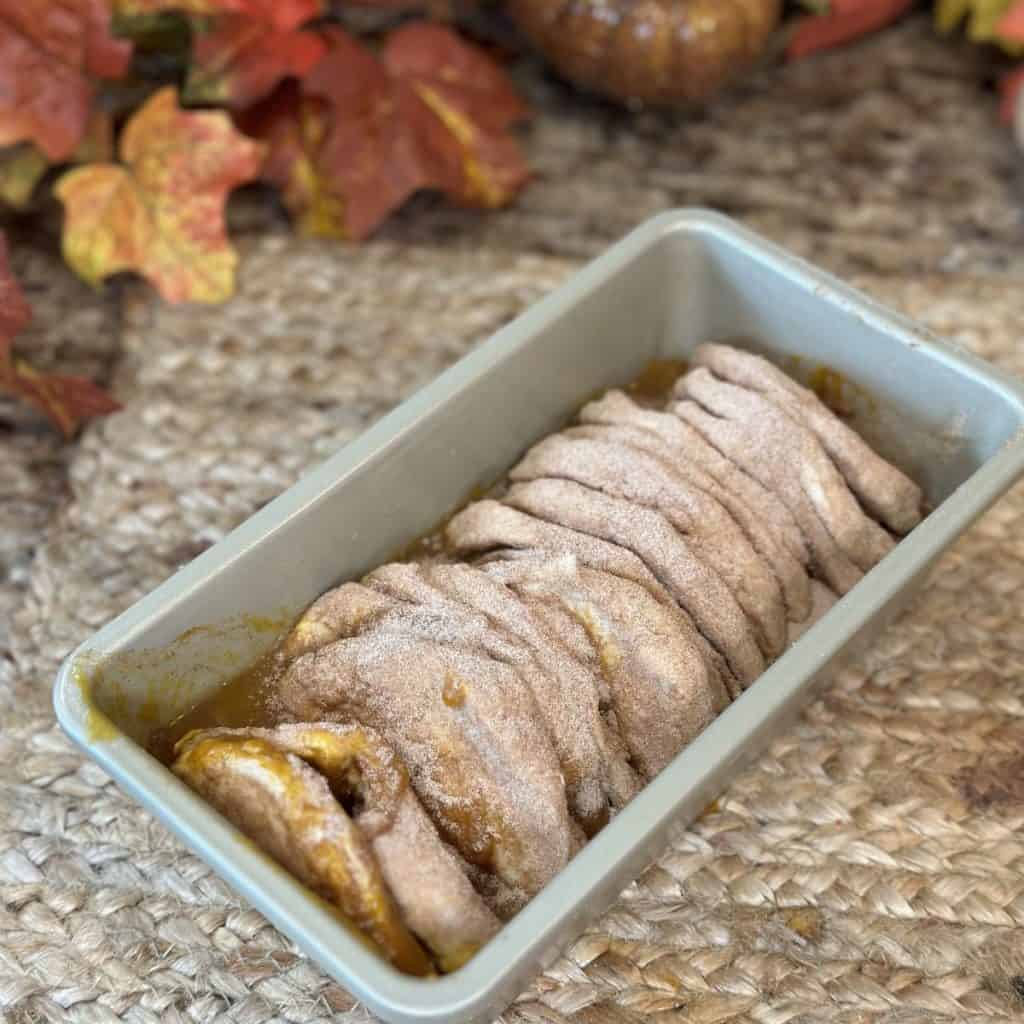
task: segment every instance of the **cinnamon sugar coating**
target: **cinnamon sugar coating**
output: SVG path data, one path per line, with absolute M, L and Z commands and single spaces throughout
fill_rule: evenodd
M 299 657 L 288 666 L 280 682 L 280 698 L 288 713 L 297 720 L 359 722 L 379 732 L 406 764 L 413 787 L 444 839 L 464 857 L 495 877 L 494 908 L 504 916 L 515 912 L 567 863 L 572 837 L 562 772 L 531 690 L 511 667 L 468 650 L 378 627 Z
M 740 680 L 749 684 L 765 669 L 765 661 L 756 641 L 755 630 L 720 575 L 699 558 L 693 545 L 676 531 L 660 513 L 564 480 L 542 479 L 523 484 L 514 484 L 503 499 L 506 503 L 532 515 L 564 525 L 618 545 L 634 553 L 669 592 L 709 642 L 720 653 Z
M 785 605 L 777 578 L 756 551 L 724 505 L 707 491 L 697 487 L 656 456 L 610 438 L 585 437 L 571 431 L 550 436 L 532 448 L 510 474 L 510 479 L 519 482 L 550 478 L 569 480 L 638 506 L 658 511 L 692 546 L 704 563 L 721 577 L 752 624 L 760 648 L 768 659 L 777 656 L 786 644 L 787 622 Z
M 764 558 L 779 581 L 790 622 L 803 621 L 810 612 L 810 594 L 807 570 L 809 551 L 799 527 L 786 506 L 773 494 L 707 443 L 697 431 L 671 414 L 640 407 L 622 392 L 612 391 L 601 399 L 587 405 L 581 412 L 582 425 L 565 431 L 565 436 L 615 440 L 664 460 L 681 476 L 716 499 L 730 512 L 757 552 Z
M 659 603 L 641 586 L 613 575 L 578 566 L 572 557 L 552 559 L 541 556 L 489 563 L 485 570 L 528 598 L 546 603 L 556 602 L 583 626 L 611 690 L 616 717 L 633 760 L 646 779 L 654 778 L 729 702 L 729 694 L 690 621 L 672 606 Z
M 392 751 L 375 732 L 363 727 L 322 723 L 295 723 L 268 729 L 214 729 L 194 734 L 182 742 L 175 770 L 218 793 L 218 804 L 228 805 L 237 818 L 250 790 L 241 777 L 258 787 L 263 769 L 254 764 L 251 751 L 265 744 L 286 757 L 285 777 L 266 787 L 271 792 L 247 805 L 244 815 L 249 837 L 267 849 L 266 836 L 283 817 L 294 817 L 300 804 L 322 809 L 323 842 L 329 844 L 335 832 L 341 845 L 351 841 L 350 822 L 354 823 L 372 852 L 388 892 L 382 892 L 370 864 L 360 864 L 349 872 L 352 886 L 364 886 L 359 893 L 328 892 L 336 901 L 367 908 L 379 907 L 377 916 L 392 912 L 388 896 L 393 900 L 400 918 L 390 925 L 392 932 L 405 927 L 429 949 L 442 972 L 455 970 L 500 929 L 500 923 L 471 885 L 461 861 L 442 840 L 408 784 L 407 772 Z M 328 877 L 323 868 L 332 861 L 320 851 L 303 859 L 314 876 Z M 308 827 L 288 831 L 284 840 L 292 846 L 313 842 L 313 830 Z M 208 751 L 222 748 L 220 763 L 211 763 Z M 282 808 L 280 792 L 283 785 L 293 787 Z
M 758 392 L 813 432 L 845 478 L 850 488 L 868 512 L 900 536 L 908 533 L 922 520 L 923 492 L 912 480 L 873 451 L 858 434 L 837 417 L 812 391 L 802 386 L 767 360 L 755 354 L 722 344 L 705 344 L 697 347 L 692 356 L 695 365 L 705 366 L 719 378 Z
M 495 498 L 474 502 L 450 519 L 438 544 L 333 589 L 309 607 L 281 646 L 275 705 L 297 723 L 268 729 L 206 730 L 182 740 L 175 769 L 291 871 L 348 913 L 393 962 L 412 972 L 455 969 L 547 883 L 588 840 L 869 571 L 922 516 L 921 489 L 875 453 L 813 395 L 760 358 L 723 345 L 705 345 L 662 410 L 640 405 L 620 390 L 585 405 L 576 424 L 538 442 L 525 454 Z
M 863 572 L 869 570 L 891 550 L 895 543 L 892 537 L 861 508 L 815 435 L 795 419 L 756 392 L 719 380 L 702 367 L 687 373 L 678 384 L 677 393 L 694 402 L 741 433 L 748 442 L 745 458 L 747 464 L 757 466 L 761 479 L 771 478 L 779 494 L 792 510 L 798 488 L 840 549 Z
M 809 551 L 800 527 L 784 503 L 758 481 L 704 440 L 702 436 L 669 412 L 642 407 L 621 390 L 611 390 L 602 397 L 585 405 L 579 417 L 583 429 L 593 426 L 629 427 L 634 429 L 632 437 L 640 444 L 671 462 L 675 468 L 699 482 L 711 478 L 727 493 L 732 494 L 743 508 L 748 509 L 778 543 L 786 549 L 802 566 L 808 563 Z M 654 446 L 636 435 L 636 429 L 658 439 Z
M 445 543 L 454 555 L 468 557 L 479 556 L 502 549 L 515 549 L 542 552 L 550 556 L 573 555 L 581 564 L 631 580 L 649 590 L 655 598 L 666 603 L 673 603 L 672 597 L 641 559 L 630 550 L 592 535 L 530 515 L 508 505 L 489 499 L 472 504 L 454 516 L 445 527 Z
M 511 666 L 531 689 L 565 777 L 569 808 L 587 835 L 592 835 L 639 790 L 640 781 L 628 764 L 615 725 L 602 714 L 602 706 L 608 704 L 607 687 L 602 677 L 575 661 L 566 647 L 539 622 L 513 592 L 476 568 L 463 565 L 419 565 L 394 562 L 371 573 L 364 584 L 345 584 L 326 605 L 333 613 L 337 637 L 352 636 L 370 627 L 466 648 Z M 377 608 L 374 616 L 363 615 L 368 607 Z

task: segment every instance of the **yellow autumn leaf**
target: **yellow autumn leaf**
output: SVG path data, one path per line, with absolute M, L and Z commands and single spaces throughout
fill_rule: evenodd
M 935 10 L 935 24 L 942 33 L 950 33 L 966 21 L 966 34 L 972 42 L 997 44 L 1013 55 L 1024 53 L 1024 47 L 1001 37 L 998 30 L 1000 22 L 1015 0 L 938 0 Z
M 237 258 L 225 232 L 224 207 L 230 190 L 257 177 L 263 160 L 263 146 L 236 131 L 227 115 L 221 112 L 185 112 L 179 107 L 176 89 L 168 88 L 156 93 L 127 123 L 120 146 L 122 164 L 96 164 L 65 172 L 54 190 L 65 206 L 63 245 L 66 261 L 86 280 L 94 284 L 119 271 L 134 270 L 148 278 L 168 301 L 218 302 L 232 295 Z

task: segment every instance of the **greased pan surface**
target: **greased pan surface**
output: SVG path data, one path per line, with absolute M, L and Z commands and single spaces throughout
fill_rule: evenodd
M 53 697 L 62 728 L 106 771 L 371 1010 L 393 1023 L 489 1021 L 579 933 L 800 710 L 836 660 L 864 644 L 904 606 L 942 550 L 1023 473 L 1024 391 L 1013 381 L 720 215 L 683 209 L 648 221 L 87 641 L 63 663 Z M 700 341 L 741 339 L 799 375 L 828 365 L 849 385 L 851 421 L 877 449 L 921 482 L 936 511 L 708 728 L 463 969 L 436 981 L 401 976 L 368 950 L 329 910 L 259 852 L 143 748 L 147 736 L 267 650 L 294 615 L 332 584 L 370 569 L 436 524 L 475 488 L 497 479 L 527 446 L 566 421 L 594 392 L 627 382 L 655 357 L 684 357 Z

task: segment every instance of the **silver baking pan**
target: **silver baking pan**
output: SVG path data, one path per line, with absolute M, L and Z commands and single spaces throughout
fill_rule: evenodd
M 379 1016 L 394 1023 L 485 1021 L 497 1014 L 595 918 L 804 706 L 840 658 L 870 640 L 906 604 L 939 554 L 1021 475 L 1024 464 L 1024 392 L 1016 382 L 716 213 L 682 210 L 647 222 L 82 645 L 61 667 L 54 698 L 59 722 L 83 750 L 335 978 Z M 267 650 L 299 611 L 331 585 L 366 572 L 436 525 L 474 490 L 494 482 L 532 442 L 561 425 L 595 392 L 629 381 L 655 357 L 684 357 L 700 341 L 742 339 L 799 375 L 827 366 L 841 379 L 852 422 L 879 450 L 924 485 L 934 512 L 714 722 L 464 968 L 436 981 L 402 976 L 377 957 L 323 904 L 264 856 L 145 750 L 146 737 Z

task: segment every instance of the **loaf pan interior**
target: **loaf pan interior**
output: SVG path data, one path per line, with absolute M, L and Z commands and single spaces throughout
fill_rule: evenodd
M 839 372 L 852 423 L 881 451 L 922 483 L 936 506 L 1017 433 L 1023 418 L 1018 394 L 922 345 L 913 325 L 899 338 L 838 282 L 811 280 L 798 262 L 745 244 L 715 216 L 699 215 L 644 228 L 476 351 L 174 578 L 118 634 L 113 649 L 96 646 L 83 668 L 94 704 L 137 741 L 185 709 L 268 647 L 304 605 L 337 581 L 353 578 L 386 560 L 411 539 L 431 529 L 478 488 L 496 480 L 532 442 L 563 424 L 588 397 L 633 378 L 653 357 L 683 357 L 703 340 L 741 340 L 805 379 L 823 365 Z
M 1017 387 L 972 358 L 922 336 L 919 329 L 716 215 L 682 210 L 650 221 L 592 264 L 98 633 L 64 664 L 54 694 L 63 727 L 128 790 L 186 839 L 241 892 L 378 1012 L 398 1022 L 483 1020 L 493 1013 L 661 847 L 669 829 L 682 825 L 799 706 L 816 678 L 854 635 L 890 614 L 944 546 L 1020 472 L 1024 405 Z M 296 882 L 247 847 L 213 812 L 136 745 L 271 646 L 301 609 L 335 582 L 361 575 L 434 526 L 478 488 L 496 480 L 530 444 L 567 421 L 587 398 L 632 378 L 654 357 L 685 358 L 701 340 L 741 340 L 808 379 L 825 366 L 836 372 L 853 426 L 923 484 L 936 512 L 834 612 L 721 717 L 480 954 L 458 973 L 433 984 L 403 979 L 355 943 L 339 943 L 337 924 Z

